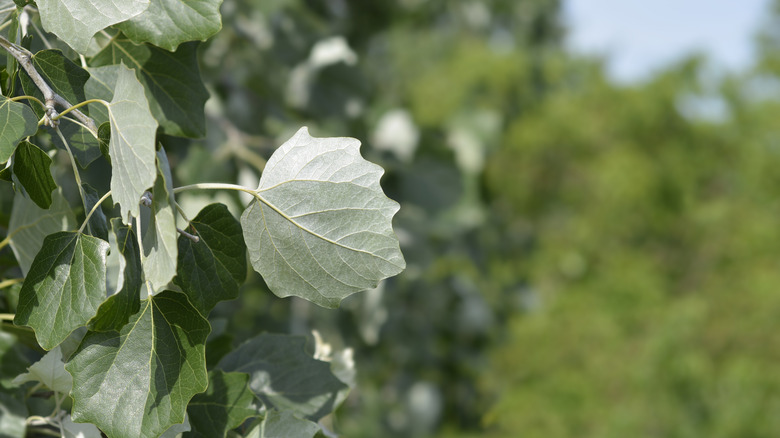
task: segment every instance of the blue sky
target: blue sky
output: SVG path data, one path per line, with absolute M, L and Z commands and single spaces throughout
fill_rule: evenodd
M 753 60 L 752 41 L 771 0 L 564 0 L 564 11 L 569 29 L 568 46 L 578 52 L 602 54 L 607 56 L 610 76 L 621 82 L 633 82 L 647 77 L 654 71 L 694 51 L 708 53 L 716 66 L 732 70 L 743 68 Z

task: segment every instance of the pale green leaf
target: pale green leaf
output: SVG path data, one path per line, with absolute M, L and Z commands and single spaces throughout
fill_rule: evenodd
M 188 137 L 202 137 L 205 133 L 205 120 L 204 105 L 209 96 L 200 74 L 197 57 L 197 43 L 184 43 L 174 53 L 151 45 L 138 45 L 123 37 L 116 37 L 103 50 L 92 58 L 91 64 L 95 66 L 104 66 L 123 63 L 134 68 L 139 79 L 145 88 L 149 101 L 149 106 L 155 118 L 159 121 L 162 131 L 168 135 Z
M 0 96 L 0 163 L 6 162 L 12 155 L 18 143 L 25 138 L 36 133 L 38 128 L 37 123 L 37 119 L 33 111 L 28 106 L 18 102 L 14 102 L 4 96 Z
M 150 4 L 150 0 L 103 0 L 99 2 L 92 0 L 38 0 L 37 2 L 43 28 L 56 35 L 77 52 L 82 54 L 86 53 L 91 39 L 95 33 L 111 25 L 124 21 L 142 13 Z
M 177 251 L 177 240 L 178 234 L 176 228 L 171 170 L 165 152 L 162 147 L 157 153 L 157 176 L 152 193 L 151 215 L 149 224 L 143 237 L 143 244 L 145 256 L 143 260 L 143 269 L 146 280 L 151 282 L 153 290 L 157 291 L 164 287 L 172 280 L 176 273 Z
M 96 426 L 88 423 L 74 423 L 72 420 L 70 415 L 66 415 L 61 422 L 63 431 L 64 433 L 63 438 L 101 438 L 102 434 Z
M 14 154 L 13 174 L 16 177 L 27 194 L 34 203 L 42 209 L 48 209 L 52 202 L 52 192 L 58 188 L 50 172 L 50 167 L 52 160 L 45 152 L 36 146 L 26 141 L 22 141 L 18 146 Z
M 95 316 L 89 323 L 90 331 L 119 331 L 127 322 L 130 316 L 136 313 L 140 306 L 140 292 L 142 284 L 141 274 L 142 270 L 139 251 L 135 234 L 132 229 L 123 224 L 119 218 L 111 218 L 112 231 L 109 236 L 109 245 L 111 250 L 107 259 L 107 292 L 110 296 L 101 304 Z
M 152 0 L 149 8 L 143 13 L 118 25 L 119 29 L 129 38 L 138 43 L 148 42 L 173 52 L 182 43 L 188 41 L 204 41 L 216 33 L 221 29 L 221 17 L 218 9 L 223 0 Z
M 22 195 L 15 195 L 13 204 L 9 226 L 10 245 L 15 255 L 24 276 L 26 276 L 35 257 L 41 247 L 46 236 L 60 231 L 71 230 L 76 227 L 76 219 L 67 201 L 63 196 L 60 188 L 52 193 L 52 203 L 48 210 L 41 209 L 33 201 Z
M 45 354 L 42 358 L 28 368 L 28 372 L 20 375 L 15 378 L 13 384 L 20 384 L 31 381 L 41 383 L 51 390 L 64 394 L 68 394 L 72 388 L 72 378 L 70 374 L 65 371 L 63 358 L 62 349 L 58 346 Z
M 259 438 L 313 438 L 316 433 L 320 430 L 320 426 L 312 421 L 300 418 L 291 411 L 285 411 L 269 410 L 260 427 Z
M 112 198 L 119 204 L 123 221 L 128 224 L 128 215 L 135 218 L 139 213 L 139 201 L 144 192 L 154 184 L 156 174 L 155 157 L 155 139 L 157 123 L 151 113 L 142 87 L 132 70 L 121 67 L 118 72 L 116 86 L 109 108 L 111 128 L 109 151 L 112 161 L 112 171 L 111 184 Z
M 290 410 L 315 421 L 332 411 L 339 392 L 347 386 L 331 373 L 330 363 L 315 359 L 305 351 L 306 337 L 272 334 L 262 334 L 241 345 L 222 359 L 217 367 L 225 371 L 243 372 L 250 375 L 249 387 L 263 402 L 269 409 Z
M 184 422 L 186 406 L 194 395 L 205 390 L 208 386 L 204 347 L 209 331 L 209 324 L 189 303 L 184 295 L 176 292 L 166 291 L 143 300 L 139 310 L 119 332 L 88 332 L 80 346 L 66 365 L 66 370 L 73 375 L 74 387 L 72 392 L 74 421 L 93 423 L 109 436 L 128 438 L 142 437 L 146 438 L 157 437 L 173 425 Z
M 239 293 L 239 287 L 245 279 L 247 271 L 246 250 L 241 226 L 224 204 L 210 204 L 200 211 L 190 223 L 189 231 L 194 233 L 198 238 L 198 242 L 194 242 L 189 238 L 182 235 L 178 237 L 178 258 L 177 276 L 174 280 L 188 296 L 193 304 L 203 315 L 207 315 L 217 302 L 236 298 Z
M 59 344 L 78 327 L 84 325 L 95 313 L 106 296 L 105 273 L 105 261 L 108 248 L 108 243 L 100 239 L 76 232 L 60 232 L 46 237 L 41 249 L 35 258 L 25 279 L 21 290 L 17 312 L 14 320 L 15 324 L 33 327 L 38 343 L 45 349 L 50 350 Z
M 185 418 L 183 422 L 179 424 L 175 424 L 168 428 L 159 438 L 182 438 L 182 434 L 191 431 L 191 426 L 189 418 L 189 415 L 185 413 Z
M 350 138 L 312 138 L 306 128 L 302 128 L 273 154 L 264 169 L 256 195 L 241 217 L 241 222 L 252 265 L 263 277 L 271 290 L 279 297 L 298 296 L 325 307 L 336 307 L 343 298 L 356 292 L 376 287 L 380 280 L 400 273 L 406 266 L 391 224 L 392 218 L 399 208 L 398 204 L 386 197 L 379 184 L 382 168 L 363 159 L 359 152 L 360 141 Z
M 249 376 L 244 373 L 225 373 L 219 370 L 209 372 L 209 386 L 206 392 L 196 395 L 189 404 L 187 409 L 191 422 L 192 432 L 184 434 L 184 438 L 212 438 L 225 437 L 228 431 L 240 425 L 246 419 L 257 415 L 257 409 L 254 405 L 255 396 L 247 385 Z

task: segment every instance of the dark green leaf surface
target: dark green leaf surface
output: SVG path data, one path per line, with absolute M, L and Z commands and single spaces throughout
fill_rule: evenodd
M 9 226 L 9 232 L 10 244 L 24 275 L 28 272 L 35 257 L 41 248 L 44 240 L 48 235 L 61 231 L 69 230 L 76 227 L 76 219 L 67 201 L 63 196 L 60 188 L 52 193 L 53 200 L 51 206 L 46 210 L 40 208 L 31 200 L 24 196 L 15 196 Z
M 14 155 L 13 171 L 15 176 L 24 188 L 26 192 L 36 205 L 43 209 L 48 209 L 52 202 L 52 192 L 57 189 L 56 185 L 50 171 L 51 159 L 45 152 L 36 146 L 28 142 L 24 141 L 19 144 Z
M 32 61 L 35 68 L 52 88 L 58 94 L 73 105 L 86 99 L 84 87 L 90 76 L 88 72 L 67 58 L 58 50 L 43 50 L 33 54 Z M 23 73 L 19 76 L 25 94 L 34 96 L 43 101 L 43 95 L 23 69 Z M 45 110 L 37 103 L 31 103 L 32 107 L 39 118 L 43 116 Z
M 100 239 L 75 232 L 60 232 L 46 237 L 40 251 L 34 260 L 20 292 L 19 303 L 14 323 L 31 327 L 35 330 L 36 338 L 41 346 L 49 351 L 65 339 L 73 330 L 85 324 L 94 314 L 106 296 L 105 275 L 105 266 L 108 244 Z
M 119 204 L 123 220 L 127 222 L 129 216 L 136 217 L 139 213 L 139 201 L 144 192 L 153 185 L 156 177 L 155 154 L 155 139 L 157 123 L 149 111 L 149 106 L 142 87 L 132 70 L 123 67 L 119 69 L 114 94 L 109 107 L 111 128 L 109 150 L 112 161 L 111 191 L 113 200 Z
M 152 201 L 150 222 L 143 236 L 143 243 L 145 255 L 143 262 L 143 270 L 146 278 L 152 285 L 154 292 L 168 285 L 176 274 L 177 256 L 177 239 L 178 233 L 176 229 L 172 180 L 169 164 L 164 149 L 160 148 L 157 154 L 157 176 L 152 193 Z
M 89 332 L 65 367 L 74 377 L 74 388 L 72 392 L 74 421 L 94 423 L 109 436 L 128 438 L 140 437 L 147 438 L 157 437 L 171 426 L 184 421 L 186 406 L 194 395 L 205 390 L 208 386 L 204 345 L 209 332 L 209 324 L 189 303 L 183 294 L 166 291 L 142 301 L 140 309 L 119 332 Z
M 101 207 L 97 207 L 87 223 L 87 228 L 88 234 L 99 238 L 108 242 L 108 223 L 105 215 Z M 88 214 L 89 212 L 101 198 L 101 196 L 93 187 L 85 183 L 82 186 L 86 200 L 86 209 L 85 214 Z
M 32 110 L 28 106 L 21 103 L 11 101 L 4 96 L 0 96 L 0 162 L 6 162 L 12 155 L 18 143 L 25 138 L 36 133 L 38 128 L 37 123 L 37 118 Z
M 222 0 L 152 0 L 149 8 L 141 14 L 120 24 L 118 28 L 129 38 L 138 44 L 148 42 L 173 52 L 182 43 L 188 41 L 204 41 L 221 29 L 221 17 L 219 13 L 219 8 Z
M 107 298 L 100 306 L 95 316 L 89 323 L 90 331 L 119 331 L 127 322 L 130 316 L 136 313 L 140 306 L 140 291 L 142 284 L 141 274 L 142 270 L 139 251 L 135 234 L 132 229 L 122 223 L 119 218 L 111 218 L 112 230 L 111 240 L 116 246 L 111 245 L 111 252 L 116 251 L 119 268 L 115 274 L 120 277 L 114 285 L 119 289 L 116 293 Z
M 123 37 L 117 37 L 90 61 L 96 66 L 117 64 L 121 62 L 136 69 L 136 74 L 143 85 L 149 98 L 149 106 L 154 116 L 159 122 L 163 132 L 170 135 L 188 137 L 202 137 L 205 133 L 205 121 L 204 106 L 208 96 L 200 75 L 196 53 L 197 43 L 182 44 L 174 53 L 149 45 L 138 45 Z
M 271 290 L 280 297 L 294 295 L 326 307 L 336 307 L 342 299 L 354 293 L 375 287 L 380 280 L 400 273 L 406 265 L 391 223 L 393 215 L 398 211 L 399 205 L 385 196 L 379 181 L 384 169 L 363 159 L 359 152 L 360 142 L 351 138 L 312 138 L 306 128 L 302 128 L 274 153 L 264 169 L 256 196 L 240 218 L 252 265 L 263 277 Z
M 209 386 L 205 393 L 197 394 L 189 404 L 187 409 L 192 429 L 191 433 L 185 433 L 183 438 L 210 438 L 225 437 L 228 431 L 238 426 L 246 419 L 257 415 L 257 410 L 254 406 L 254 395 L 247 385 L 249 376 L 244 373 L 225 373 L 219 370 L 209 372 Z
M 260 427 L 260 438 L 313 438 L 320 429 L 319 425 L 311 421 L 297 417 L 292 411 L 285 411 L 269 410 Z
M 211 204 L 202 209 L 192 221 L 189 231 L 193 228 L 200 241 L 196 242 L 182 235 L 178 237 L 178 262 L 176 282 L 188 296 L 195 307 L 205 316 L 219 301 L 233 299 L 238 296 L 240 286 L 246 278 L 246 248 L 240 223 L 235 219 L 224 204 Z
M 143 12 L 149 5 L 149 0 L 103 0 L 99 2 L 88 0 L 37 0 L 37 4 L 44 29 L 55 34 L 77 52 L 82 54 L 86 53 L 93 35 L 104 28 L 131 18 Z
M 222 359 L 217 368 L 227 371 L 243 372 L 250 374 L 250 389 L 259 396 L 269 409 L 290 410 L 315 421 L 332 411 L 338 392 L 347 386 L 332 374 L 329 363 L 317 360 L 305 352 L 306 337 L 274 334 L 261 334 L 243 344 Z

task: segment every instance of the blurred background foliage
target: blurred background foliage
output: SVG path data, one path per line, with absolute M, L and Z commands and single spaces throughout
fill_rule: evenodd
M 266 157 L 301 125 L 308 125 L 315 136 L 352 136 L 363 141 L 363 155 L 387 169 L 382 185 L 403 206 L 394 220 L 409 269 L 374 290 L 349 298 L 338 311 L 323 310 L 301 300 L 273 298 L 254 272 L 239 301 L 223 303 L 214 313 L 221 316 L 209 360 L 218 361 L 220 343 L 237 343 L 256 330 L 307 333 L 314 329 L 336 348 L 353 348 L 359 384 L 331 421 L 333 429 L 347 437 L 497 436 L 550 437 L 768 437 L 780 434 L 780 340 L 773 330 L 780 314 L 780 124 L 780 2 L 757 41 L 759 60 L 750 72 L 712 77 L 705 59 L 692 57 L 638 85 L 613 85 L 605 76 L 602 61 L 575 56 L 564 51 L 560 0 L 242 0 L 224 0 L 224 30 L 200 47 L 203 75 L 212 88 L 206 139 L 166 141 L 178 185 L 207 181 L 239 182 L 254 187 Z M 212 196 L 238 210 L 241 200 L 222 194 L 193 195 L 182 193 L 180 202 L 193 213 Z M 714 115 L 704 110 L 714 101 L 724 110 Z

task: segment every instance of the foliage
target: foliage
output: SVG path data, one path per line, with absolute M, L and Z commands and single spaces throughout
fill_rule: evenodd
M 320 422 L 342 403 L 354 382 L 354 364 L 341 351 L 313 356 L 306 337 L 260 333 L 232 350 L 221 320 L 210 315 L 219 302 L 239 298 L 249 262 L 278 297 L 295 296 L 332 309 L 351 294 L 376 287 L 381 280 L 399 274 L 406 266 L 391 222 L 400 205 L 386 197 L 379 183 L 384 170 L 360 156 L 360 141 L 345 137 L 314 138 L 303 127 L 271 155 L 259 181 L 249 186 L 198 180 L 179 186 L 173 170 L 178 160 L 176 138 L 198 138 L 206 134 L 205 107 L 208 94 L 197 63 L 198 41 L 205 41 L 221 28 L 220 1 L 139 0 L 101 2 L 41 0 L 34 2 L 4 2 L 0 46 L 7 52 L 2 68 L 0 152 L 5 165 L 1 197 L 11 214 L 3 216 L 3 321 L 2 352 L 2 435 L 17 437 L 56 433 L 70 436 L 149 437 L 168 436 L 309 436 L 328 432 Z M 226 204 L 208 202 L 190 222 L 184 192 L 219 189 L 248 195 L 248 204 L 239 221 Z M 322 350 L 326 345 L 318 338 L 315 348 Z

